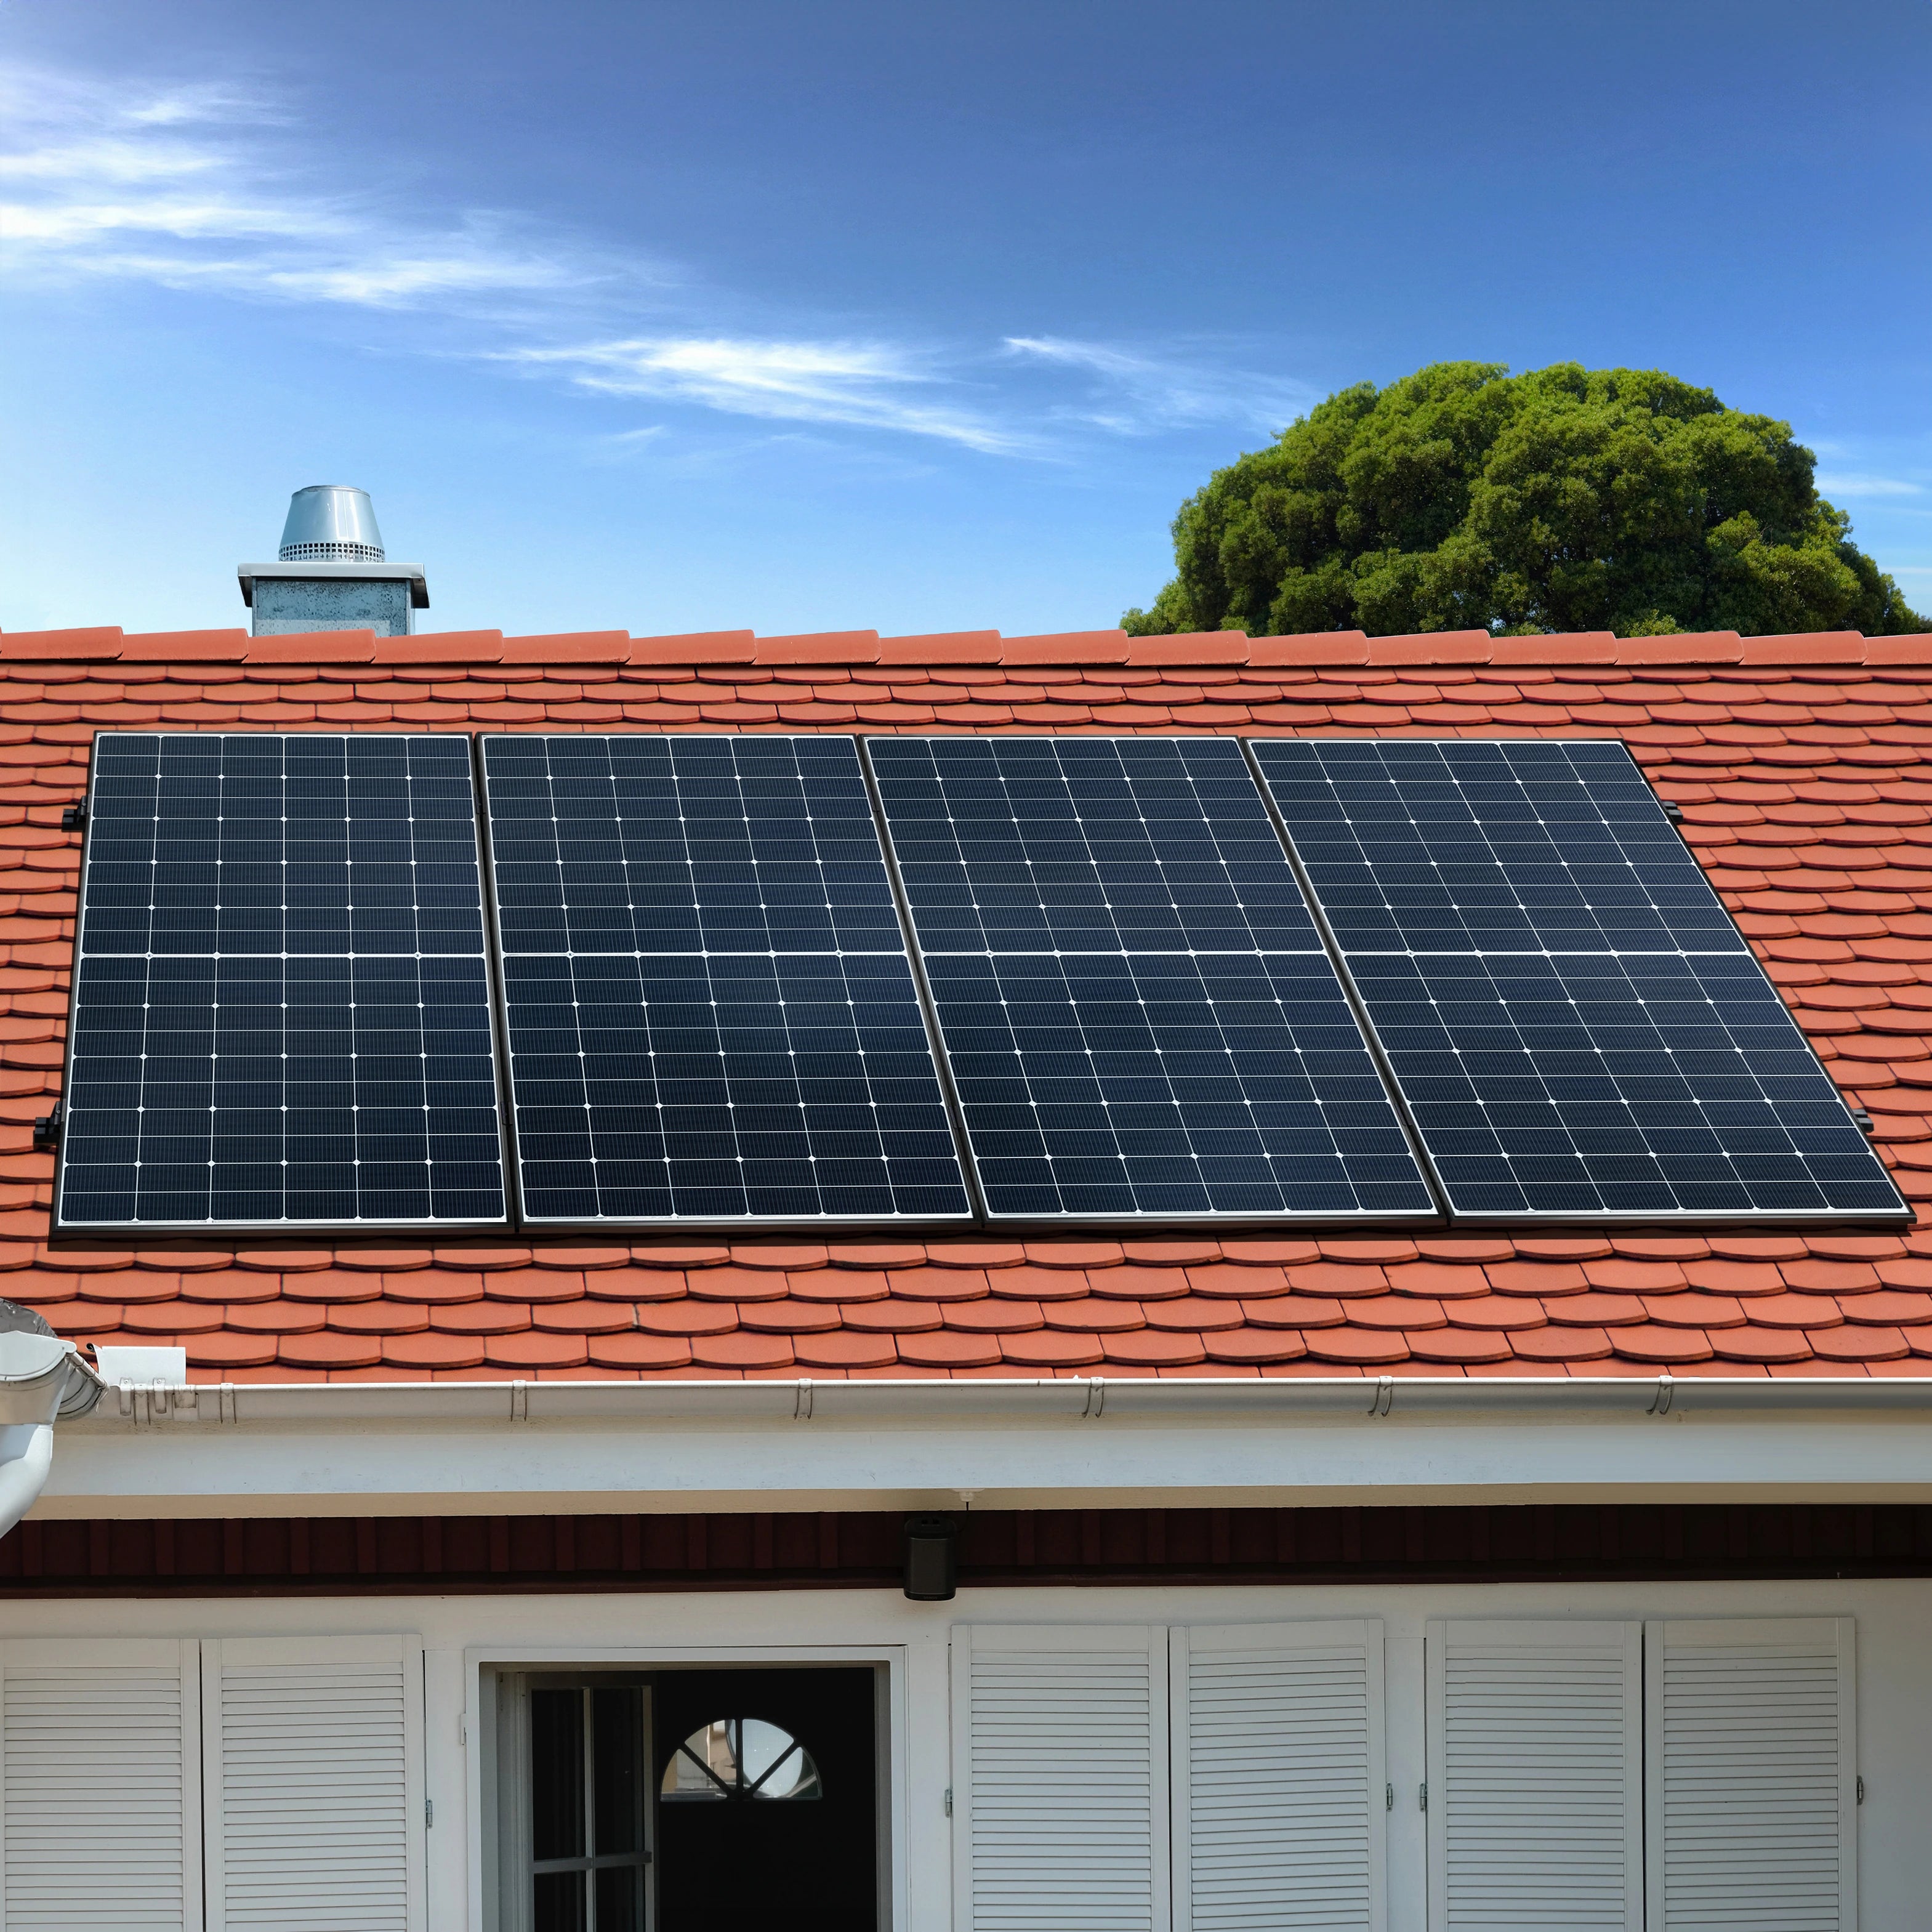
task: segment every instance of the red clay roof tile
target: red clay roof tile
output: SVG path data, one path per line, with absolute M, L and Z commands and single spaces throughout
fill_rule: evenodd
M 1244 1328 L 1221 1329 L 1204 1334 L 1202 1340 L 1208 1360 L 1228 1364 L 1256 1364 L 1278 1363 L 1299 1358 L 1307 1353 L 1306 1344 L 1298 1330 L 1288 1329 Z
M 1904 1332 L 1897 1326 L 1846 1327 L 1835 1329 L 1807 1330 L 1806 1337 L 1815 1356 L 1822 1360 L 1844 1363 L 1874 1363 L 1901 1360 L 1910 1352 Z
M 1665 1364 L 1708 1360 L 1714 1352 L 1703 1332 L 1695 1328 L 1670 1327 L 1659 1324 L 1638 1323 L 1608 1330 L 1615 1354 L 1631 1360 Z
M 900 1359 L 917 1366 L 946 1369 L 993 1365 L 1000 1360 L 1000 1346 L 996 1336 L 968 1334 L 956 1330 L 946 1330 L 934 1333 L 923 1332 L 902 1334 L 898 1343 Z
M 1771 1364 L 1792 1363 L 1810 1358 L 1814 1346 L 1804 1332 L 1796 1329 L 1763 1328 L 1754 1326 L 1713 1331 L 1708 1337 L 1714 1354 L 1720 1360 Z
M 1348 1326 L 1306 1331 L 1309 1355 L 1318 1360 L 1348 1365 L 1376 1366 L 1406 1360 L 1410 1354 L 1408 1343 L 1400 1333 Z
M 800 1370 L 831 1369 L 848 1371 L 856 1368 L 880 1369 L 896 1364 L 898 1352 L 892 1338 L 841 1328 L 830 1332 L 801 1334 L 792 1337 L 794 1359 Z
M 1098 1335 L 1050 1329 L 1004 1336 L 1001 1342 L 1002 1359 L 1018 1368 L 1064 1369 L 1098 1365 L 1106 1360 L 1102 1341 Z
M 611 1335 L 590 1336 L 586 1346 L 590 1363 L 613 1370 L 671 1370 L 688 1366 L 692 1360 L 690 1346 L 686 1340 L 633 1332 Z
M 790 1366 L 795 1359 L 788 1338 L 735 1332 L 731 1334 L 699 1336 L 691 1342 L 692 1360 L 696 1364 L 724 1369 L 783 1368 Z
M 325 1369 L 373 1366 L 382 1361 L 384 1343 L 380 1336 L 352 1335 L 332 1330 L 313 1334 L 284 1334 L 279 1342 L 277 1358 L 280 1361 L 295 1366 Z
M 1601 1328 L 1545 1328 L 1513 1333 L 1510 1339 L 1516 1355 L 1524 1360 L 1548 1364 L 1594 1364 L 1610 1357 L 1613 1352 L 1609 1334 Z

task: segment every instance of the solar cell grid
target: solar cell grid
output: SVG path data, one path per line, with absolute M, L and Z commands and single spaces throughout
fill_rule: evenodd
M 1454 1210 L 1484 1217 L 1761 1218 L 1903 1216 L 1904 1204 L 1748 948 L 1620 742 L 1353 740 L 1256 740 L 1253 750 Z
M 1226 739 L 878 739 L 866 742 L 988 1208 L 993 1216 L 1336 1218 L 1430 1216 L 1433 1204 L 1238 747 Z
M 970 1211 L 861 770 L 850 738 L 640 735 L 615 738 L 490 736 L 483 748 L 524 1219 L 554 1223 L 956 1220 Z
M 63 1228 L 500 1224 L 506 1214 L 469 745 L 464 738 L 101 734 L 93 750 L 57 1210 Z

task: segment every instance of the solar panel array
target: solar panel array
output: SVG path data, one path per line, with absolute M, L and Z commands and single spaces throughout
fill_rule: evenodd
M 488 736 L 483 757 L 524 1217 L 534 1224 L 943 1220 L 971 1212 L 856 751 L 848 736 Z
M 1616 741 L 1184 738 L 664 735 L 462 736 L 106 733 L 94 741 L 55 1205 L 59 1231 L 711 1226 L 1243 1222 L 1617 1221 L 1904 1220 L 1910 1211 L 1625 748 Z
M 1254 753 L 1454 1212 L 1486 1217 L 1813 1217 L 1902 1214 L 1905 1205 L 1727 914 L 1620 742 L 1300 739 L 1255 742 Z
M 871 760 L 988 1214 L 995 1217 L 1430 1216 L 1432 1199 L 1237 744 L 1226 739 L 956 738 L 869 740 Z
M 56 1217 L 62 1228 L 500 1225 L 506 1213 L 470 747 L 463 737 L 101 734 L 94 741 Z

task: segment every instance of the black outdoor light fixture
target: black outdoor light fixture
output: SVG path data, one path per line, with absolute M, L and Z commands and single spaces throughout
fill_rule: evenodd
M 952 1600 L 956 1594 L 958 1523 L 953 1517 L 938 1514 L 908 1515 L 904 1526 L 903 1590 L 906 1598 L 915 1601 L 942 1601 Z

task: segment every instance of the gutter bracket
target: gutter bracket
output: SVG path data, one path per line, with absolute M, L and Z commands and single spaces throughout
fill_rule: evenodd
M 1106 1390 L 1104 1379 L 1098 1376 L 1088 1378 L 1086 1401 L 1082 1413 L 1085 1419 L 1099 1419 L 1103 1413 Z
M 814 1387 L 809 1378 L 800 1378 L 796 1384 L 794 1420 L 808 1421 L 812 1418 L 814 1407 Z
M 228 1382 L 218 1385 L 218 1418 L 220 1424 L 233 1425 L 237 1421 L 236 1385 Z
M 514 1422 L 526 1422 L 529 1420 L 528 1397 L 529 1384 L 524 1380 L 514 1380 L 510 1386 L 510 1419 Z
M 1656 1392 L 1646 1413 L 1661 1418 L 1670 1414 L 1674 1395 L 1674 1384 L 1672 1376 L 1666 1372 L 1659 1377 Z
M 1385 1374 L 1378 1377 L 1367 1413 L 1372 1417 L 1387 1417 L 1391 1412 L 1394 1382 L 1392 1376 Z

